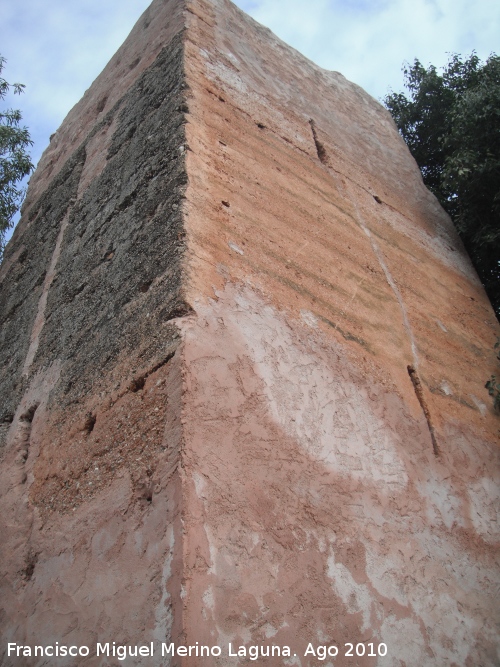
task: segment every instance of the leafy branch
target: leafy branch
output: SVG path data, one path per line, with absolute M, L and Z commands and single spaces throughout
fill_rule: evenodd
M 20 126 L 22 118 L 20 110 L 8 109 L 0 112 L 0 260 L 2 257 L 5 244 L 6 233 L 13 225 L 13 217 L 20 207 L 24 197 L 25 189 L 18 187 L 18 183 L 33 170 L 33 164 L 27 149 L 33 144 L 28 129 Z M 11 89 L 14 94 L 21 94 L 25 86 L 19 83 L 10 84 L 0 76 L 0 100 L 4 100 Z M 0 55 L 0 74 L 1 76 L 6 60 Z

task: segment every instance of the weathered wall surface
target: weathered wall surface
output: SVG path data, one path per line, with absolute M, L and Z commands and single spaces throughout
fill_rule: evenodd
M 2 491 L 2 598 L 0 620 L 2 644 L 1 665 L 68 665 L 68 659 L 8 658 L 6 652 L 8 642 L 34 647 L 61 644 L 91 647 L 90 659 L 80 659 L 69 664 L 102 665 L 102 658 L 95 658 L 96 642 L 137 643 L 138 636 L 145 641 L 165 641 L 173 629 L 175 604 L 180 598 L 180 498 L 176 471 L 180 446 L 179 402 L 181 385 L 175 357 L 168 365 L 151 374 L 140 392 L 127 392 L 111 408 L 99 410 L 92 435 L 86 439 L 67 436 L 67 442 L 79 460 L 86 455 L 90 463 L 83 471 L 64 470 L 68 481 L 59 488 L 57 484 L 58 461 L 52 461 L 47 482 L 51 484 L 53 496 L 47 499 L 56 508 L 44 511 L 35 495 L 27 496 L 37 480 L 39 463 L 54 433 L 46 400 L 55 381 L 53 368 L 44 378 L 44 384 L 33 384 L 23 399 L 21 410 L 33 401 L 41 402 L 30 425 L 20 420 L 7 443 L 0 470 L 0 487 Z M 161 665 L 163 661 L 150 661 L 149 665 Z M 58 451 L 59 459 L 65 460 L 65 453 Z
M 303 658 L 307 645 L 383 642 L 388 646 L 387 658 L 358 660 L 360 665 L 495 665 L 498 660 L 498 564 L 497 495 L 499 454 L 494 445 L 463 426 L 449 424 L 439 433 L 443 451 L 439 459 L 434 455 L 426 422 L 396 391 L 388 389 L 346 358 L 344 346 L 319 331 L 280 315 L 254 288 L 229 285 L 210 303 L 196 305 L 198 319 L 186 321 L 185 364 L 186 451 L 184 465 L 186 479 L 184 523 L 186 527 L 186 625 L 188 640 L 225 645 L 288 645 L 299 658 L 291 664 L 316 665 L 315 657 Z M 284 659 L 262 660 L 262 664 L 282 665 Z M 352 658 L 338 658 L 334 664 L 352 664 Z
M 58 130 L 31 181 L 23 216 L 0 269 L 1 339 L 0 412 L 0 580 L 0 665 L 45 664 L 4 655 L 7 640 L 30 645 L 60 642 L 94 646 L 96 642 L 221 645 L 220 659 L 146 658 L 127 659 L 125 665 L 236 665 L 245 661 L 227 655 L 228 644 L 291 646 L 290 665 L 320 665 L 314 656 L 303 656 L 307 644 L 386 643 L 387 657 L 355 659 L 358 665 L 493 665 L 499 662 L 498 418 L 492 412 L 483 386 L 492 369 L 497 322 L 450 222 L 428 191 L 388 114 L 363 91 L 338 74 L 319 69 L 224 0 L 155 0 L 114 58 Z M 92 655 L 78 664 L 118 664 Z M 282 658 L 262 658 L 258 664 L 285 664 Z M 334 664 L 355 664 L 342 656 Z
M 173 580 L 179 558 L 179 496 L 176 472 L 180 448 L 180 371 L 177 350 L 180 340 L 174 319 L 187 311 L 181 292 L 181 263 L 183 250 L 182 205 L 186 181 L 184 118 L 182 12 L 178 2 L 160 2 L 145 13 L 129 39 L 56 134 L 32 180 L 22 219 L 1 266 L 1 398 L 0 495 L 2 526 L 0 589 L 1 665 L 39 664 L 39 660 L 6 658 L 7 641 L 31 645 L 63 641 L 95 647 L 95 642 L 165 639 L 171 631 L 173 600 L 179 600 L 179 576 Z
M 187 218 L 188 297 L 198 317 L 184 322 L 186 380 L 184 391 L 185 429 L 186 621 L 189 642 L 290 645 L 296 654 L 290 664 L 318 665 L 314 657 L 303 657 L 308 643 L 386 642 L 389 650 L 386 658 L 359 658 L 357 664 L 402 665 L 494 665 L 500 660 L 497 597 L 499 581 L 498 538 L 499 480 L 498 419 L 493 415 L 483 386 L 493 364 L 492 348 L 498 323 L 450 222 L 421 181 L 419 172 L 385 109 L 340 75 L 317 68 L 224 0 L 189 2 L 186 60 L 189 89 Z M 352 658 L 340 658 L 334 664 L 351 664 Z M 276 657 L 265 664 L 283 664 Z
M 192 242 L 191 275 L 193 294 L 212 295 L 212 285 L 222 286 L 224 279 L 216 265 L 223 262 L 234 280 L 252 276 L 275 303 L 300 317 L 300 310 L 310 310 L 319 320 L 319 326 L 334 336 L 341 335 L 360 360 L 364 351 L 404 394 L 408 383 L 406 364 L 417 364 L 441 411 L 452 413 L 466 402 L 470 407 L 466 417 L 484 426 L 479 403 L 485 399 L 483 364 L 491 367 L 497 322 L 448 217 L 423 185 L 416 163 L 412 160 L 389 115 L 377 102 L 341 75 L 319 69 L 230 5 L 200 1 L 194 5 L 201 18 L 191 12 L 186 48 L 189 87 L 188 166 L 192 187 L 188 233 Z M 322 145 L 320 160 L 314 134 Z M 494 421 L 486 416 L 489 429 Z

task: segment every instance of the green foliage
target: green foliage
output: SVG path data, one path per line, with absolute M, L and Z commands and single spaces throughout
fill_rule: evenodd
M 494 407 L 497 412 L 500 412 L 500 378 L 498 378 L 493 374 L 490 379 L 486 382 L 485 386 L 488 390 L 489 395 L 493 397 L 493 401 Z M 498 338 L 495 345 L 495 349 L 500 349 L 500 338 Z M 500 351 L 497 354 L 497 359 L 500 363 Z
M 0 260 L 3 254 L 6 232 L 13 225 L 12 218 L 19 209 L 24 195 L 24 190 L 18 187 L 18 183 L 33 170 L 33 165 L 27 150 L 33 143 L 26 128 L 20 127 L 21 115 L 20 111 L 11 109 L 4 111 L 0 111 Z M 11 88 L 15 94 L 20 94 L 25 87 L 21 84 L 16 83 L 11 85 L 0 76 L 0 99 L 4 99 Z M 5 59 L 0 56 L 0 74 L 1 76 L 4 67 Z
M 403 68 L 409 98 L 403 93 L 390 93 L 384 100 L 411 152 L 420 167 L 425 184 L 434 193 L 453 220 L 498 316 L 500 312 L 500 57 L 494 54 L 483 64 L 474 52 L 470 57 L 464 60 L 458 55 L 452 55 L 441 75 L 432 64 L 426 68 L 417 60 Z

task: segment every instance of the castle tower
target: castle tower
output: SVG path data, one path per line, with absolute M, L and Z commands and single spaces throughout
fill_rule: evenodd
M 338 646 L 334 665 L 498 665 L 499 423 L 483 386 L 494 368 L 495 316 L 450 220 L 425 185 L 387 110 L 340 74 L 320 69 L 225 0 L 154 0 L 115 56 L 56 132 L 31 180 L 23 214 L 0 268 L 1 337 L 0 488 L 0 665 L 68 665 L 67 659 L 34 657 L 7 647 L 88 646 L 72 665 L 236 665 L 251 657 L 250 646 L 280 648 L 257 664 L 310 666 L 334 661 L 314 653 L 318 646 Z M 144 646 L 144 654 L 122 660 L 95 655 L 97 644 Z M 220 647 L 208 657 L 185 657 L 181 647 Z

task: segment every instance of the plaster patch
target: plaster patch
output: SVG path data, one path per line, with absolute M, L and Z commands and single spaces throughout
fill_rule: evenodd
M 208 573 L 216 575 L 217 573 L 217 560 L 218 554 L 217 545 L 213 534 L 211 529 L 209 525 L 205 525 L 204 528 L 208 544 L 210 557 L 210 561 L 209 566 Z
M 444 380 L 443 380 L 440 385 L 440 387 L 444 394 L 447 396 L 453 395 L 453 392 L 446 381 Z
M 482 478 L 468 486 L 468 494 L 470 501 L 470 517 L 474 526 L 478 533 L 489 543 L 497 543 L 500 539 L 498 519 L 500 515 L 500 480 L 496 480 L 486 477 Z
M 197 317 L 180 323 L 185 333 L 186 382 L 190 389 L 191 420 L 185 434 L 193 449 L 192 466 L 205 471 L 206 514 L 203 521 L 213 565 L 208 573 L 224 585 L 214 585 L 213 622 L 223 629 L 228 642 L 236 632 L 234 622 L 241 604 L 248 605 L 239 626 L 252 637 L 256 617 L 277 628 L 269 609 L 290 603 L 285 596 L 298 594 L 301 584 L 296 572 L 306 572 L 307 582 L 323 576 L 334 606 L 347 608 L 345 623 L 384 642 L 383 628 L 388 628 L 389 638 L 407 631 L 419 651 L 396 646 L 389 664 L 399 665 L 409 655 L 421 655 L 425 663 L 432 651 L 446 660 L 448 642 L 458 642 L 453 655 L 462 656 L 462 648 L 480 633 L 493 638 L 496 621 L 484 577 L 496 582 L 495 568 L 484 555 L 475 561 L 460 540 L 470 527 L 466 497 L 467 480 L 477 477 L 477 470 L 466 465 L 466 477 L 435 461 L 402 399 L 370 378 L 362 377 L 337 342 L 279 313 L 250 287 L 228 284 L 216 293 L 217 300 L 195 302 Z M 445 436 L 460 462 L 473 459 L 472 444 L 464 431 L 455 429 Z M 438 619 L 450 616 L 449 633 L 437 634 Z M 318 623 L 323 634 L 331 625 Z M 483 491 L 491 499 L 491 483 Z M 292 541 L 294 557 L 288 552 Z
M 267 640 L 268 639 L 272 637 L 273 637 L 278 633 L 279 629 L 274 628 L 271 624 L 267 623 L 262 627 L 262 629 Z
M 211 54 L 209 54 L 209 57 L 204 59 L 207 71 L 210 73 L 211 77 L 217 79 L 239 93 L 247 95 L 251 98 L 255 97 L 255 94 L 250 93 L 249 87 L 234 68 L 229 67 L 219 60 L 212 63 Z
M 359 388 L 345 376 L 341 368 L 327 362 L 295 337 L 276 312 L 249 289 L 234 293 L 235 307 L 229 309 L 221 307 L 224 317 L 224 330 L 219 332 L 227 339 L 227 349 L 232 347 L 229 342 L 243 338 L 244 346 L 251 359 L 256 371 L 263 382 L 270 412 L 281 428 L 300 443 L 309 454 L 343 476 L 365 479 L 397 489 L 405 488 L 408 478 L 404 465 L 397 452 L 397 445 L 393 440 L 395 433 L 389 429 L 382 419 L 374 415 Z M 200 303 L 197 307 L 209 322 L 214 316 Z M 215 312 L 220 308 L 219 304 L 214 304 Z
M 449 530 L 454 525 L 464 527 L 465 523 L 463 516 L 462 503 L 455 493 L 452 484 L 447 480 L 438 475 L 436 471 L 431 469 L 427 480 L 417 483 L 417 487 L 422 498 L 427 506 L 426 510 L 429 521 L 433 524 L 438 526 L 442 521 Z
M 195 487 L 196 492 L 198 497 L 203 500 L 205 497 L 204 493 L 206 485 L 205 479 L 202 475 L 195 471 L 192 476 Z
M 474 395 L 473 394 L 469 394 L 470 397 L 480 412 L 483 417 L 485 417 L 487 413 L 487 407 L 484 402 L 479 399 Z
M 304 322 L 304 323 L 313 328 L 317 328 L 318 321 L 314 314 L 312 312 L 308 310 L 302 309 L 300 312 L 301 317 Z
M 205 607 L 212 611 L 214 610 L 215 600 L 214 602 L 214 597 L 213 588 L 210 586 L 204 593 L 202 598 L 204 603 Z
M 401 667 L 401 664 L 414 665 L 425 665 L 429 664 L 429 656 L 424 648 L 425 641 L 418 623 L 411 618 L 399 619 L 391 615 L 385 619 L 380 628 L 378 635 L 381 641 L 386 644 L 388 650 L 386 657 L 379 657 L 377 661 L 377 667 Z
M 244 255 L 244 251 L 235 243 L 233 241 L 229 241 L 228 244 L 228 245 L 232 250 L 241 255 Z
M 167 640 L 171 635 L 171 631 L 173 618 L 170 600 L 170 595 L 168 591 L 167 586 L 171 576 L 171 568 L 174 550 L 174 545 L 175 539 L 173 526 L 169 526 L 167 530 L 166 540 L 167 544 L 167 555 L 163 564 L 161 580 L 161 597 L 155 611 L 155 626 L 153 632 L 153 638 L 157 645 Z M 155 667 L 161 667 L 164 663 L 160 653 L 158 651 L 154 658 L 154 663 Z
M 332 553 L 328 559 L 328 575 L 332 582 L 332 587 L 336 594 L 339 595 L 346 606 L 350 614 L 361 613 L 363 618 L 362 632 L 366 631 L 370 626 L 371 611 L 373 600 L 367 586 L 358 584 L 354 580 L 349 570 L 341 563 L 336 563 L 334 555 Z
M 366 552 L 366 572 L 371 584 L 376 591 L 387 599 L 394 600 L 399 604 L 405 608 L 408 604 L 408 598 L 404 586 L 404 560 L 401 553 L 398 548 L 399 545 L 393 543 L 391 551 L 385 558 L 381 558 L 379 550 L 370 540 L 364 540 L 363 542 Z

